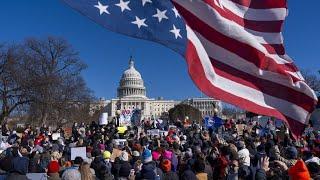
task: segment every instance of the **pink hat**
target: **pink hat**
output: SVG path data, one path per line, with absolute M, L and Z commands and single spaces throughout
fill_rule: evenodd
M 165 150 L 163 154 L 163 158 L 166 159 L 167 159 L 171 160 L 172 158 L 172 152 L 167 150 Z
M 153 151 L 152 153 L 152 157 L 154 161 L 160 160 L 159 159 L 161 155 L 158 151 Z
M 103 151 L 105 150 L 105 145 L 103 144 L 99 144 L 99 149 Z

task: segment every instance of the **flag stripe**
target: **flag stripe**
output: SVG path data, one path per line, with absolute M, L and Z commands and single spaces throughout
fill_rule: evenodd
M 281 69 L 275 65 L 279 64 L 284 64 L 285 59 L 283 59 L 278 56 L 274 56 L 268 53 L 264 46 L 256 42 L 256 39 L 252 35 L 245 31 L 240 29 L 240 30 L 235 27 L 233 29 L 232 25 L 227 22 L 221 22 L 224 20 L 218 19 L 214 16 L 208 16 L 202 15 L 206 9 L 202 6 L 204 5 L 184 4 L 186 6 L 179 5 L 187 2 L 185 1 L 177 0 L 174 2 L 179 2 L 176 7 L 187 22 L 193 22 L 189 25 L 198 32 L 205 35 L 206 38 L 213 42 L 226 48 L 227 49 L 252 62 L 262 69 L 269 70 L 275 72 L 281 73 L 284 75 L 289 75 L 283 71 L 290 71 L 294 72 L 297 70 L 291 68 L 291 66 L 286 67 L 285 69 Z M 193 12 L 189 12 L 189 9 L 193 10 Z M 204 19 L 199 19 L 200 16 Z M 294 80 L 297 79 L 293 76 Z M 192 9 L 194 5 L 194 9 Z M 188 10 L 184 8 L 188 8 Z
M 210 6 L 209 6 L 203 2 L 198 2 L 200 3 L 195 4 L 192 4 L 184 3 L 184 7 L 191 12 L 200 19 L 204 20 L 204 22 L 211 24 L 212 19 L 210 18 L 214 18 L 221 23 L 229 24 L 232 26 L 236 26 L 232 28 L 244 29 L 243 28 L 245 23 L 241 23 L 241 20 L 239 20 L 227 13 L 227 11 L 222 9 L 213 3 L 210 3 L 214 5 Z M 243 30 L 249 31 L 253 37 L 254 36 L 260 43 L 269 44 L 282 44 L 283 42 L 283 37 L 282 39 L 281 33 L 277 32 L 275 33 L 271 33 L 267 31 L 262 31 L 260 32 L 254 29 L 255 28 L 250 29 L 249 25 Z M 207 13 L 206 12 L 210 11 L 211 10 L 210 14 L 206 16 L 202 16 Z M 212 22 L 214 26 L 218 23 Z M 197 7 L 194 9 L 194 5 Z M 205 20 L 203 19 L 201 18 L 206 18 Z
M 254 64 L 259 68 L 263 70 L 267 70 L 273 72 L 279 73 L 283 75 L 292 77 L 295 81 L 298 79 L 285 72 L 290 71 L 295 72 L 297 69 L 293 69 L 289 66 L 278 66 L 275 60 L 269 57 L 264 53 L 259 51 L 255 48 L 247 44 L 226 36 L 223 34 L 217 31 L 199 19 L 181 6 L 177 4 L 176 6 L 179 10 L 180 14 L 182 14 L 187 22 L 192 22 L 192 24 L 189 24 L 191 28 L 203 35 L 207 39 L 212 42 L 234 53 L 246 60 Z M 241 36 L 239 32 L 238 36 Z M 261 46 L 259 43 L 257 46 Z
M 279 8 L 287 8 L 287 1 L 285 0 L 230 0 L 232 1 L 240 5 L 241 5 L 252 8 L 257 9 L 262 9 Z
M 213 65 L 215 71 L 218 75 L 236 82 L 248 87 L 264 92 L 266 94 L 288 101 L 297 105 L 303 108 L 307 111 L 311 112 L 314 108 L 309 105 L 314 103 L 314 100 L 302 93 L 297 92 L 292 89 L 275 83 L 271 81 L 258 78 L 247 73 L 242 71 L 240 71 L 219 61 L 212 58 L 211 57 L 212 67 Z M 277 93 L 274 93 L 275 89 L 277 89 Z
M 284 44 L 262 44 L 265 48 L 269 54 L 273 54 L 284 55 L 285 53 L 285 49 L 283 45 Z
M 203 68 L 206 76 L 210 83 L 219 88 L 225 91 L 246 99 L 250 99 L 250 101 L 255 103 L 258 105 L 263 106 L 267 108 L 274 109 L 274 108 L 278 110 L 283 114 L 299 121 L 305 122 L 306 119 L 309 113 L 302 108 L 285 100 L 273 97 L 255 89 L 248 87 L 220 76 L 216 73 L 208 56 L 204 47 L 201 42 L 190 27 L 187 27 L 187 34 L 189 41 L 191 41 L 194 46 L 197 53 L 201 62 L 200 64 Z M 311 103 L 310 106 L 314 106 Z M 288 108 L 289 105 L 292 108 Z M 197 76 L 197 74 L 194 75 Z
M 207 95 L 212 97 L 216 97 L 217 99 L 221 99 L 229 103 L 234 104 L 249 111 L 264 115 L 277 117 L 277 118 L 285 120 L 290 125 L 291 131 L 295 134 L 300 134 L 303 129 L 300 128 L 304 126 L 302 122 L 296 120 L 292 118 L 289 118 L 285 116 L 278 111 L 269 107 L 266 107 L 250 101 L 246 98 L 239 97 L 234 93 L 226 92 L 225 89 L 217 87 L 210 82 L 206 76 L 205 71 L 195 46 L 191 40 L 189 40 L 186 57 L 187 62 L 190 76 L 198 87 Z M 233 89 L 233 87 L 229 87 L 229 89 Z
M 248 73 L 253 76 L 266 80 L 271 80 L 276 83 L 284 86 L 300 93 L 305 93 L 306 97 L 305 98 L 314 100 L 315 98 L 314 94 L 309 91 L 308 92 L 308 87 L 305 82 L 301 81 L 299 81 L 294 84 L 286 78 L 280 74 L 262 70 L 256 67 L 254 64 L 250 63 L 242 58 L 231 52 L 211 42 L 206 39 L 201 35 L 200 34 L 195 32 L 197 36 L 205 48 L 207 52 L 208 56 L 236 69 L 243 72 Z
M 225 10 L 227 9 L 235 14 L 240 17 L 244 19 L 258 21 L 282 21 L 286 18 L 287 14 L 287 9 L 285 8 L 277 8 L 259 9 L 255 9 L 240 5 L 229 0 L 220 0 L 221 5 L 220 7 Z M 208 4 L 215 4 L 214 1 L 209 0 L 204 1 Z M 217 6 L 218 5 L 220 4 L 216 4 Z
M 264 20 L 259 20 L 255 19 L 255 20 L 246 19 L 245 17 L 249 16 L 248 15 L 243 13 L 244 14 L 238 15 L 241 13 L 233 13 L 238 11 L 234 9 L 232 10 L 226 9 L 230 7 L 223 7 L 223 9 L 215 4 L 214 2 L 210 1 L 207 3 L 214 9 L 222 16 L 225 18 L 233 21 L 245 28 L 250 29 L 255 31 L 266 32 L 275 32 L 279 33 L 280 32 L 282 28 L 283 20 L 268 20 L 270 21 Z

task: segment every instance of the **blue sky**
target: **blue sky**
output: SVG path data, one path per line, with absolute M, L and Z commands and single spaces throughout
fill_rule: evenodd
M 149 97 L 156 97 L 161 96 L 167 99 L 183 99 L 189 97 L 196 97 L 201 96 L 201 92 L 195 86 L 188 75 L 186 63 L 181 56 L 166 48 L 154 43 L 128 37 L 111 32 L 101 27 L 75 11 L 58 0 L 23 0 L 19 1 L 3 0 L 0 3 L 0 42 L 20 42 L 29 37 L 44 38 L 48 36 L 64 37 L 79 52 L 82 59 L 88 66 L 83 75 L 88 85 L 94 92 L 97 97 L 112 98 L 116 96 L 116 90 L 121 74 L 127 67 L 128 60 L 130 55 L 134 56 L 136 67 L 143 76 Z M 318 55 L 320 48 L 319 42 L 320 38 L 319 32 L 320 24 L 318 7 L 320 6 L 320 1 L 312 0 L 307 3 L 296 0 L 289 0 L 289 14 L 284 29 L 285 45 L 287 49 L 287 53 L 294 59 L 298 67 L 315 72 L 320 69 L 320 60 Z

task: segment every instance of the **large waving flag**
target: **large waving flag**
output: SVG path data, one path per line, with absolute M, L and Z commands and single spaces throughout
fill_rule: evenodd
M 290 58 L 285 52 L 281 30 L 288 11 L 286 0 L 149 0 L 63 0 L 72 7 L 95 22 L 112 31 L 135 37 L 160 43 L 184 56 L 188 65 L 189 74 L 199 89 L 207 95 L 238 106 L 252 112 L 275 117 L 287 121 L 294 136 L 300 135 L 317 101 L 317 97 L 313 91 L 306 83 L 298 70 Z

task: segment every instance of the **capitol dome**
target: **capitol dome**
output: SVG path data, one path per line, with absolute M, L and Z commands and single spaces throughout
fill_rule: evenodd
M 129 64 L 129 69 L 125 70 L 121 78 L 118 89 L 117 88 L 118 98 L 132 97 L 139 98 L 146 98 L 146 88 L 144 87 L 144 83 L 140 73 L 135 69 L 134 64 L 132 57 L 130 57 Z

